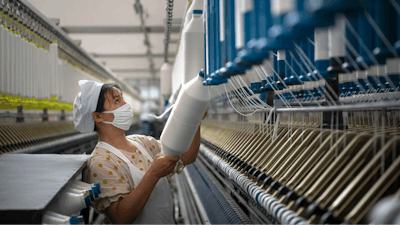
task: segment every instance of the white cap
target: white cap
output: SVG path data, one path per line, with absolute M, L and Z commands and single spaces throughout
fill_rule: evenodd
M 86 133 L 93 132 L 94 130 L 95 123 L 92 117 L 92 113 L 96 111 L 97 104 L 103 83 L 99 83 L 94 81 L 84 80 L 79 80 L 79 84 L 81 92 L 79 92 L 74 101 L 73 106 L 73 118 L 74 124 L 76 129 L 82 133 Z

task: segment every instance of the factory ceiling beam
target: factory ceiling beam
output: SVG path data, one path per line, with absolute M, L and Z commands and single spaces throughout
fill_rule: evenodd
M 148 55 L 146 54 L 102 54 L 92 53 L 91 55 L 95 58 L 141 58 L 148 57 Z M 164 57 L 164 54 L 152 54 L 151 57 L 155 58 Z M 168 57 L 175 57 L 176 55 L 175 53 L 171 52 L 168 55 Z
M 181 26 L 181 25 L 183 21 L 183 19 L 181 18 L 172 18 L 170 21 L 172 25 L 177 25 Z M 169 19 L 164 19 L 164 24 L 166 24 L 168 20 Z
M 153 71 L 154 72 L 159 72 L 159 70 L 157 69 L 152 69 L 154 70 L 148 69 L 142 69 L 131 68 L 127 69 L 112 69 L 110 70 L 116 73 L 140 73 L 138 72 L 143 73 L 149 73 Z
M 123 33 L 142 33 L 146 30 L 146 33 L 164 33 L 164 26 L 146 26 L 143 30 L 141 26 L 62 26 L 61 29 L 65 32 L 71 34 L 102 34 Z M 175 33 L 179 33 L 181 27 L 179 26 L 172 26 L 171 28 L 171 32 Z

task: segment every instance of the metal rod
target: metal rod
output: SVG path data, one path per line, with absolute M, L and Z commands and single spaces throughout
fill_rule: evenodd
M 377 103 L 368 103 L 354 104 L 348 105 L 326 106 L 305 107 L 301 108 L 280 108 L 276 109 L 276 112 L 280 113 L 287 112 L 314 112 L 337 111 L 343 111 L 366 110 L 379 110 L 383 108 L 387 108 L 385 109 L 400 107 L 400 102 L 381 102 Z M 230 114 L 237 113 L 234 111 L 221 111 L 223 112 L 212 113 L 214 112 L 209 112 L 209 114 Z M 272 110 L 273 109 L 267 109 L 263 110 L 258 111 L 260 112 L 268 112 Z M 250 113 L 254 111 L 252 111 L 240 111 L 243 113 Z
M 278 112 L 313 112 L 334 111 L 338 111 L 336 110 L 343 111 L 366 110 L 376 109 L 389 108 L 400 107 L 400 102 L 380 102 L 378 103 L 368 104 L 364 103 L 360 104 L 345 105 L 329 106 L 314 107 L 292 108 L 282 108 L 275 110 Z

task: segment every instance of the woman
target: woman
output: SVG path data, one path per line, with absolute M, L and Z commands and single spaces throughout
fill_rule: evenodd
M 168 182 L 174 171 L 179 173 L 184 166 L 193 163 L 196 159 L 200 143 L 200 127 L 197 132 L 188 151 L 180 157 L 162 156 L 160 142 L 151 137 L 140 135 L 125 136 L 124 132 L 130 128 L 133 115 L 129 105 L 124 100 L 120 88 L 113 84 L 103 84 L 92 81 L 79 81 L 81 91 L 77 96 L 74 102 L 74 122 L 77 129 L 82 132 L 98 132 L 100 140 L 88 161 L 83 178 L 84 182 L 100 184 L 101 194 L 91 205 L 98 211 L 105 214 L 111 223 L 164 223 L 168 224 L 175 223 L 173 217 L 173 200 Z

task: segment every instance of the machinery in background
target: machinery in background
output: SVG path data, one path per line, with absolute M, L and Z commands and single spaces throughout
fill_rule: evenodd
M 279 223 L 288 224 L 389 222 L 373 214 L 383 209 L 396 222 L 398 213 L 399 167 L 398 133 L 400 109 L 399 98 L 399 42 L 400 0 L 387 1 L 371 0 L 357 1 L 303 0 L 195 0 L 187 13 L 183 26 L 189 26 L 191 17 L 196 18 L 196 29 L 203 18 L 204 53 L 196 46 L 195 56 L 204 55 L 204 86 L 209 87 L 211 99 L 209 117 L 201 123 L 202 144 L 197 162 L 187 167 L 182 174 L 175 177 L 177 221 L 196 223 Z M 103 79 L 113 77 L 102 66 L 97 64 L 50 22 L 23 0 L 5 0 L 0 9 L 3 26 L 1 30 L 2 46 L 12 43 L 10 51 L 0 48 L 0 56 L 5 59 L 17 56 L 16 52 L 28 52 L 27 58 L 13 58 L 12 63 L 1 67 L 1 81 L 16 81 L 10 85 L 1 85 L 0 102 L 9 108 L 2 112 L 8 121 L 0 126 L 0 146 L 2 163 L 10 163 L 9 169 L 16 165 L 13 153 L 90 153 L 98 139 L 96 134 L 76 134 L 68 120 L 70 107 L 65 96 L 58 98 L 63 91 L 52 90 L 47 81 L 55 82 L 60 79 L 59 67 L 68 70 L 77 78 L 84 73 Z M 52 191 L 44 204 L 28 205 L 29 221 L 39 223 L 44 219 L 69 223 L 74 213 L 60 217 L 60 208 L 46 213 L 45 207 L 67 184 L 80 175 L 85 155 L 67 155 L 81 162 Z M 163 92 L 165 99 L 174 92 L 177 97 L 187 71 L 184 54 L 191 46 L 184 41 L 173 68 L 166 66 L 164 73 L 170 81 Z M 48 60 L 37 62 L 58 72 L 44 73 L 34 64 L 24 64 L 36 54 Z M 155 122 L 143 118 L 143 133 L 157 137 Z M 37 87 L 21 80 L 32 80 L 33 74 L 24 73 L 21 68 L 40 75 L 40 91 L 32 89 Z M 30 110 L 44 112 L 35 123 L 28 122 Z M 51 109 L 64 110 L 66 119 L 52 119 Z M 20 154 L 45 160 L 46 154 Z M 18 211 L 10 214 L 13 218 L 27 215 Z M 57 66 L 56 52 L 64 62 Z M 84 198 L 78 198 L 82 207 L 87 205 Z M 10 211 L 7 205 L 1 205 L 4 213 Z M 123 84 L 123 91 L 135 93 Z M 93 214 L 84 209 L 80 212 L 85 215 Z M 1 185 L 9 190 L 19 190 Z M 34 158 L 25 158 L 26 162 Z
M 72 120 L 72 102 L 79 91 L 78 80 L 84 79 L 93 80 L 105 83 L 109 82 L 118 83 L 122 88 L 125 100 L 134 106 L 134 102 L 142 101 L 137 92 L 116 78 L 113 73 L 97 62 L 71 39 L 55 24 L 25 0 L 5 0 L 0 5 L 0 68 L 0 159 L 2 167 L 1 177 L 8 181 L 1 185 L 0 223 L 53 223 L 64 224 L 93 223 L 96 218 L 100 221 L 101 217 L 88 207 L 99 194 L 99 185 L 83 184 L 81 174 L 86 165 L 86 161 L 98 141 L 98 133 L 81 134 L 75 129 Z M 134 117 L 134 121 L 127 135 L 131 134 L 138 129 L 138 119 Z M 21 187 L 28 187 L 29 191 L 21 191 Z
M 259 220 L 248 212 L 248 216 L 256 222 L 292 224 L 339 223 L 368 223 L 369 210 L 381 199 L 387 197 L 391 199 L 384 211 L 392 215 L 398 213 L 399 167 L 398 133 L 399 121 L 399 41 L 400 1 L 385 1 L 373 0 L 357 1 L 303 0 L 204 0 L 203 9 L 205 86 L 209 87 L 211 98 L 208 120 L 202 122 L 202 139 L 201 158 L 208 162 L 216 177 L 226 177 L 225 183 L 232 183 L 235 191 L 228 191 L 245 212 L 249 205 L 258 209 L 266 220 Z M 184 46 L 179 50 L 172 75 L 173 91 L 177 90 L 184 75 L 179 65 L 191 64 L 178 55 L 192 46 Z M 212 205 L 203 202 L 205 210 Z M 236 197 L 235 193 L 240 193 L 242 198 Z M 224 179 L 218 179 L 222 186 Z M 194 187 L 196 192 L 202 189 Z M 376 217 L 377 221 L 386 221 Z

